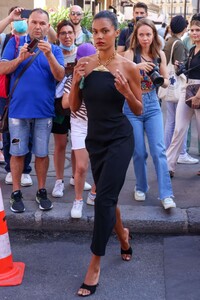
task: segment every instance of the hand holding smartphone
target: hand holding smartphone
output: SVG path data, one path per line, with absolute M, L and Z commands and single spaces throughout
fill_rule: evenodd
M 25 18 L 28 19 L 32 11 L 33 10 L 27 10 L 25 9 L 21 11 L 21 18 Z
M 35 38 L 29 43 L 29 44 L 27 48 L 29 53 L 33 53 L 35 49 L 36 49 L 38 45 L 39 39 Z

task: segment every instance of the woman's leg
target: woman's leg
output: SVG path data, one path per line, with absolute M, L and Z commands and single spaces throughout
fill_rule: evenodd
M 100 271 L 100 263 L 101 257 L 93 254 L 91 258 L 89 266 L 84 280 L 84 284 L 91 286 L 93 286 L 97 285 L 99 281 Z M 81 287 L 78 291 L 78 295 L 83 296 L 90 295 L 91 293 L 89 289 Z
M 180 153 L 184 140 L 186 134 L 188 130 L 191 119 L 194 112 L 194 110 L 190 108 L 190 107 L 186 105 L 184 100 L 185 94 L 183 93 L 178 103 L 176 115 L 176 121 L 175 130 L 173 136 L 172 141 L 169 147 L 166 152 L 168 162 L 168 166 L 169 170 L 174 172 L 175 170 L 176 165 L 178 157 Z
M 135 189 L 144 193 L 146 193 L 148 190 L 147 173 L 147 169 L 146 162 L 148 155 L 146 149 L 144 135 L 144 124 L 145 114 L 145 110 L 144 108 L 144 113 L 140 116 L 135 116 L 130 109 L 127 103 L 125 103 L 124 108 L 124 113 L 127 117 L 131 124 L 133 128 L 134 141 L 133 162 L 136 179 L 136 185 Z
M 67 143 L 67 134 L 56 134 L 54 133 L 54 154 L 54 164 L 56 175 L 56 179 L 62 179 L 63 181 L 64 175 L 65 158 L 65 154 Z
M 173 103 L 173 102 L 166 101 L 166 116 L 164 132 L 165 144 L 167 150 L 171 142 L 175 127 L 175 119 L 177 103 Z
M 74 150 L 75 158 L 75 172 L 74 176 L 75 184 L 75 199 L 78 200 L 82 200 L 83 198 L 83 191 L 86 177 L 86 173 L 88 168 L 88 163 L 89 159 L 87 150 L 84 148 L 82 149 Z
M 151 155 L 153 160 L 157 176 L 159 193 L 159 197 L 162 201 L 165 198 L 173 196 L 172 186 L 168 170 L 167 160 L 165 151 L 164 138 L 163 116 L 157 99 L 155 94 L 152 92 L 148 94 L 150 98 L 149 101 L 148 111 L 146 115 L 145 126 L 147 136 Z

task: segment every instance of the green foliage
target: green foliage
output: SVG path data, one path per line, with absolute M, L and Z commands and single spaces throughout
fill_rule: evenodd
M 50 11 L 49 13 L 50 19 L 50 23 L 54 29 L 55 30 L 56 30 L 57 24 L 61 21 L 65 19 L 69 19 L 69 8 L 65 8 L 63 7 L 56 11 Z M 91 26 L 93 17 L 91 12 L 88 10 L 86 13 L 85 11 L 81 24 L 83 26 L 90 31 L 91 31 Z

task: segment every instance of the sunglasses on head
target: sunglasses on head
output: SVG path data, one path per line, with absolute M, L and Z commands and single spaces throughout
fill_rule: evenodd
M 76 12 L 72 11 L 70 14 L 73 16 L 77 15 L 75 16 L 81 16 L 83 14 L 80 12 Z

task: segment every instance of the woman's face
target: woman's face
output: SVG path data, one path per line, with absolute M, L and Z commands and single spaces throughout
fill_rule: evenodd
M 102 50 L 106 49 L 115 45 L 115 40 L 118 35 L 118 30 L 116 30 L 110 20 L 106 18 L 100 18 L 102 19 L 97 19 L 93 21 L 92 28 L 92 30 L 94 42 L 95 45 L 98 50 Z
M 190 28 L 190 36 L 194 43 L 200 42 L 200 26 L 194 25 L 193 24 Z
M 149 48 L 152 43 L 152 42 L 154 38 L 154 36 L 152 28 L 147 25 L 143 25 L 139 27 L 137 33 L 137 37 L 138 41 L 142 48 Z
M 60 31 L 58 37 L 59 41 L 65 46 L 69 47 L 73 44 L 74 44 L 75 39 L 75 35 L 72 27 L 68 25 L 67 26 L 63 26 Z

